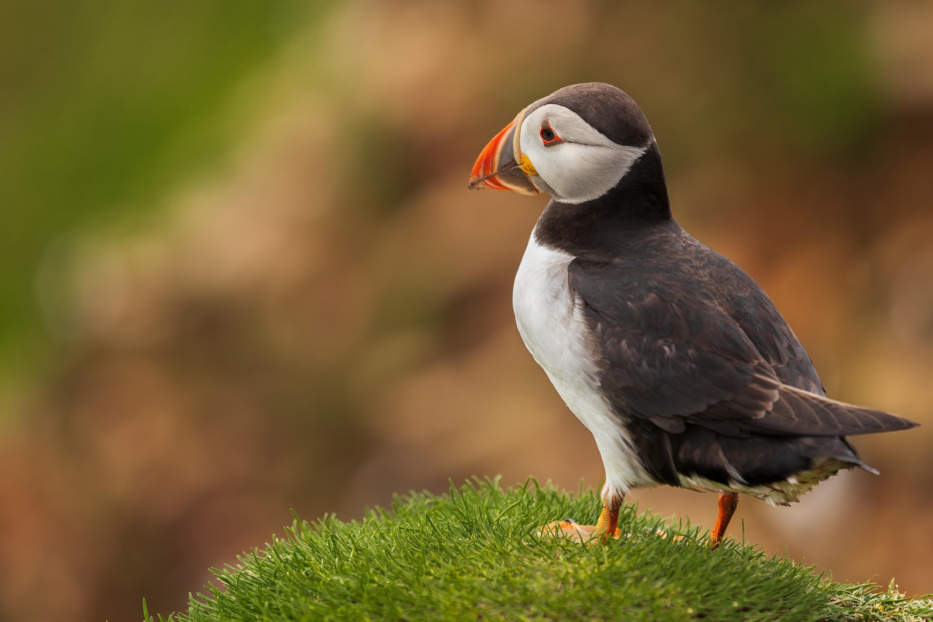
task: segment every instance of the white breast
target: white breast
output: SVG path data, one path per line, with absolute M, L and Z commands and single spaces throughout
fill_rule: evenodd
M 595 358 L 597 354 L 584 319 L 579 299 L 569 286 L 568 266 L 574 257 L 570 254 L 538 244 L 532 234 L 517 273 L 513 291 L 513 305 L 519 332 L 527 348 L 545 372 L 568 407 L 594 436 L 606 471 L 606 485 L 603 492 L 625 494 L 630 488 L 655 484 L 635 455 L 625 429 L 599 391 Z

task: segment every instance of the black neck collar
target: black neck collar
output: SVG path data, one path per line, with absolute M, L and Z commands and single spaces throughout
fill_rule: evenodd
M 568 204 L 553 200 L 548 204 L 535 229 L 535 240 L 540 244 L 563 250 L 575 256 L 613 256 L 620 246 L 646 229 L 674 222 L 670 210 L 660 153 L 653 139 L 647 150 L 609 192 L 593 200 L 577 204 Z

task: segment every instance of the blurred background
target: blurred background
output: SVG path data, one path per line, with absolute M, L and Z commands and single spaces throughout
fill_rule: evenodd
M 602 466 L 589 433 L 570 415 L 520 342 L 512 318 L 510 284 L 544 198 L 465 189 L 478 150 L 525 105 L 567 83 L 596 80 L 618 84 L 639 100 L 659 137 L 676 218 L 696 237 L 735 260 L 764 286 L 807 347 L 831 396 L 892 411 L 927 425 L 913 431 L 854 439 L 864 459 L 883 473 L 847 472 L 827 482 L 790 509 L 743 499 L 731 535 L 786 554 L 846 581 L 891 580 L 913 595 L 933 591 L 933 45 L 933 4 L 905 2 L 744 3 L 366 2 L 235 3 L 203 0 L 139 5 L 118 2 L 0 3 L 0 552 L 0 620 L 139 620 L 142 596 L 156 612 L 178 609 L 210 579 L 209 570 L 282 532 L 292 507 L 306 520 L 332 512 L 348 520 L 408 489 L 446 490 L 449 478 L 502 474 L 505 485 L 533 476 L 572 489 L 601 486 Z M 631 495 L 640 507 L 712 526 L 715 496 L 658 488 Z

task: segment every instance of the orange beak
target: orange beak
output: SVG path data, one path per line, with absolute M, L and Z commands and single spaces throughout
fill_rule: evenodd
M 493 137 L 480 153 L 472 168 L 469 188 L 477 188 L 483 186 L 499 190 L 510 190 L 519 194 L 534 195 L 540 193 L 516 161 L 515 157 L 514 134 L 520 116 L 511 122 Z

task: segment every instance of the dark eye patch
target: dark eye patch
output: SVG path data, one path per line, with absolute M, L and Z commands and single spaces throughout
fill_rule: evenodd
M 549 123 L 545 122 L 539 133 L 543 143 L 546 147 L 563 141 L 552 128 Z

